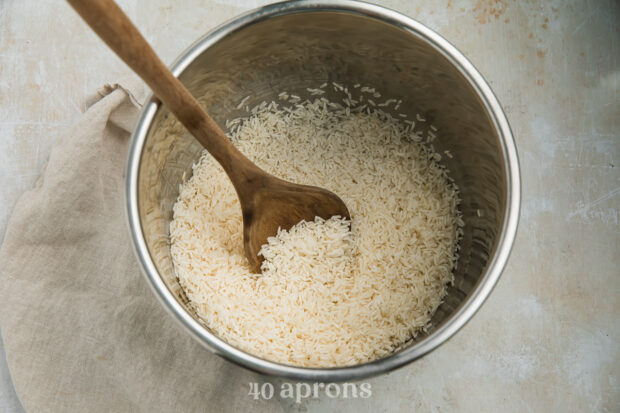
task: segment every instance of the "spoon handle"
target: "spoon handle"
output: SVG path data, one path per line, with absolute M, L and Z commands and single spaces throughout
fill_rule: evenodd
M 238 151 L 215 122 L 202 108 L 197 101 L 176 77 L 175 78 L 124 12 L 118 6 L 113 0 L 66 0 L 109 47 L 137 74 L 142 78 L 155 94 L 171 111 L 189 131 L 210 153 L 222 166 L 233 182 L 238 191 L 251 183 L 252 177 L 259 169 Z

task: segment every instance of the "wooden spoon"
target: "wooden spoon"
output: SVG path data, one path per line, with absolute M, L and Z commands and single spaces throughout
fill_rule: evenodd
M 67 0 L 70 4 L 111 49 L 148 84 L 155 94 L 190 132 L 222 166 L 234 185 L 241 205 L 244 227 L 244 250 L 252 270 L 259 272 L 262 258 L 257 255 L 262 245 L 266 243 L 268 237 L 276 235 L 279 228 L 288 229 L 303 220 L 312 222 L 317 216 L 327 219 L 333 216 L 350 217 L 347 207 L 336 194 L 321 188 L 291 183 L 273 176 L 263 171 L 237 150 L 219 127 L 178 79 L 173 76 L 130 20 L 113 0 Z

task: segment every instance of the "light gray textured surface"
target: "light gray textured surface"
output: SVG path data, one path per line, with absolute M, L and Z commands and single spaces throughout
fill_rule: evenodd
M 379 3 L 413 17 L 437 31 L 465 53 L 490 83 L 506 111 L 513 128 L 521 160 L 523 184 L 523 207 L 519 233 L 511 260 L 497 288 L 474 319 L 448 343 L 420 361 L 387 376 L 372 379 L 373 398 L 361 400 L 334 400 L 326 398 L 290 406 L 292 410 L 404 411 L 414 409 L 424 411 L 620 411 L 619 370 L 620 309 L 619 238 L 620 176 L 618 158 L 620 152 L 618 87 L 620 82 L 620 5 L 615 1 L 575 1 L 521 2 L 498 0 L 430 1 L 386 0 Z M 34 183 L 56 137 L 82 113 L 87 96 L 106 82 L 113 82 L 129 70 L 109 52 L 62 1 L 0 1 L 0 232 L 4 233 L 15 200 Z M 170 62 L 192 41 L 212 27 L 265 1 L 222 0 L 216 1 L 128 0 L 119 2 L 166 62 Z M 19 405 L 12 392 L 5 365 L 0 362 L 0 411 L 17 411 Z

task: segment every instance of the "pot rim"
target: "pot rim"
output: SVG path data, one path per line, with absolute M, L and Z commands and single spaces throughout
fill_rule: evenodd
M 171 67 L 172 74 L 177 77 L 199 56 L 210 47 L 228 35 L 258 22 L 278 16 L 308 12 L 339 12 L 359 15 L 379 20 L 404 30 L 424 40 L 453 64 L 476 91 L 492 121 L 499 136 L 507 182 L 506 214 L 498 240 L 497 249 L 470 295 L 442 326 L 412 346 L 379 360 L 353 366 L 329 368 L 312 368 L 287 365 L 263 359 L 234 347 L 210 332 L 191 316 L 179 303 L 163 282 L 149 253 L 140 219 L 138 203 L 138 183 L 141 157 L 149 130 L 161 103 L 152 94 L 143 107 L 131 137 L 126 168 L 126 210 L 133 248 L 146 280 L 161 303 L 188 333 L 204 346 L 219 355 L 237 364 L 257 372 L 279 377 L 307 381 L 332 382 L 364 378 L 388 372 L 403 366 L 425 355 L 444 343 L 466 324 L 482 305 L 496 284 L 507 262 L 516 235 L 520 205 L 520 178 L 517 151 L 508 121 L 496 97 L 482 76 L 463 54 L 442 37 L 422 24 L 404 15 L 381 6 L 350 0 L 296 0 L 272 4 L 247 12 L 209 31 L 184 51 Z

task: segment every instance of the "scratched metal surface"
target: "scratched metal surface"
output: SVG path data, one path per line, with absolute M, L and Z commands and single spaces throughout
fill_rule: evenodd
M 616 411 L 620 410 L 619 357 L 620 327 L 620 280 L 619 265 L 620 151 L 618 90 L 620 82 L 620 4 L 616 1 L 529 1 L 489 0 L 435 1 L 385 0 L 378 2 L 417 19 L 447 38 L 467 55 L 488 80 L 504 106 L 516 136 L 522 168 L 523 206 L 520 228 L 513 254 L 501 281 L 481 311 L 455 338 L 422 360 L 389 375 L 371 380 L 373 395 L 371 399 L 337 400 L 322 398 L 297 404 L 282 401 L 283 410 L 302 411 L 510 411 Z M 0 233 L 4 234 L 7 220 L 19 195 L 33 185 L 56 138 L 82 113 L 87 97 L 105 82 L 113 82 L 129 71 L 87 30 L 65 3 L 54 0 L 22 1 L 0 0 Z M 166 62 L 170 62 L 193 40 L 218 23 L 265 2 L 261 0 L 192 0 L 181 3 L 170 0 L 127 0 L 119 1 Z M 0 411 L 20 411 L 4 361 L 0 363 Z M 229 389 L 231 397 L 242 397 L 248 389 Z

